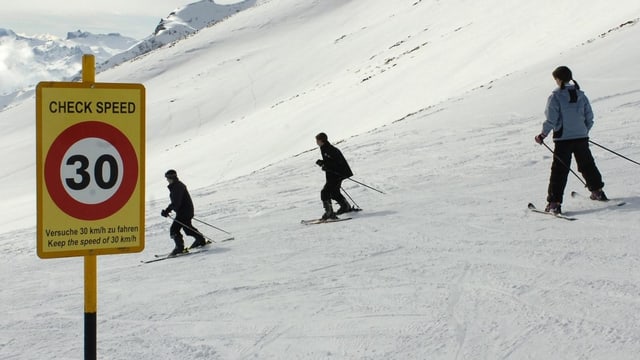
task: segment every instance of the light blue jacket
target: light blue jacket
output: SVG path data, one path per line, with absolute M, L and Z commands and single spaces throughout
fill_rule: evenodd
M 589 131 L 593 125 L 593 121 L 594 115 L 589 101 L 584 92 L 580 90 L 576 90 L 577 96 L 577 100 L 574 104 L 569 102 L 570 98 L 569 90 L 575 89 L 574 85 L 566 84 L 564 89 L 556 88 L 549 97 L 546 105 L 545 114 L 546 120 L 543 124 L 542 132 L 547 136 L 552 130 L 554 133 L 553 137 L 554 141 L 588 138 Z

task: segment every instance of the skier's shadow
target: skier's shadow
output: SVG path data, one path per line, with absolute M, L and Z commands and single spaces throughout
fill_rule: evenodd
M 580 215 L 596 213 L 598 212 L 612 210 L 628 212 L 631 211 L 637 212 L 636 211 L 640 210 L 640 197 L 636 196 L 631 197 L 617 198 L 612 199 L 608 202 L 603 203 L 603 206 L 600 206 L 588 209 L 576 210 L 570 210 L 566 212 L 572 215 Z M 620 203 L 625 203 L 621 206 Z M 599 202 L 594 201 L 595 204 Z
M 361 211 L 353 213 L 349 213 L 349 216 L 356 218 L 368 217 L 385 216 L 394 214 L 398 213 L 396 211 L 386 210 L 382 211 L 378 211 L 372 212 Z
M 226 247 L 221 247 L 218 243 L 214 243 L 212 247 L 205 250 L 202 250 L 195 253 L 190 256 L 207 255 L 211 255 L 223 253 L 230 251 L 230 249 Z

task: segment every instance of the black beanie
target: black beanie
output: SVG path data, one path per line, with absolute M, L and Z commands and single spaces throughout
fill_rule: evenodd
M 316 135 L 316 139 L 321 141 L 324 142 L 328 142 L 328 138 L 326 134 L 323 132 L 320 133 Z
M 177 177 L 177 172 L 175 170 L 171 169 L 167 171 L 166 170 L 165 177 L 171 179 L 176 179 Z

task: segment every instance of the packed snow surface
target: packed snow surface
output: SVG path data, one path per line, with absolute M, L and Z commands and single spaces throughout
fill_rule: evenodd
M 140 254 L 101 256 L 98 260 L 98 358 L 110 359 L 636 359 L 640 351 L 640 215 L 639 166 L 597 146 L 591 146 L 612 202 L 602 203 L 569 196 L 570 190 L 589 195 L 578 179 L 570 175 L 562 210 L 579 220 L 571 222 L 528 212 L 527 202 L 544 206 L 552 154 L 532 140 L 540 132 L 546 100 L 555 85 L 550 72 L 559 65 L 568 65 L 592 103 L 596 117 L 590 139 L 636 161 L 640 159 L 640 47 L 640 4 L 636 1 L 601 2 L 567 1 L 506 2 L 502 1 L 265 0 L 191 36 L 97 75 L 97 81 L 141 83 L 147 88 L 146 247 Z M 4 359 L 79 359 L 83 353 L 83 258 L 41 259 L 36 256 L 35 100 L 30 99 L 1 112 L 2 228 L 0 235 L 0 304 L 0 357 Z M 169 200 L 163 173 L 174 167 L 194 198 L 197 218 L 233 233 L 235 241 L 214 243 L 206 252 L 149 264 L 140 263 L 174 247 L 168 235 L 169 221 L 159 215 Z M 344 154 L 355 174 L 353 179 L 383 191 L 384 195 L 348 180 L 342 186 L 364 210 L 341 223 L 304 226 L 299 221 L 322 215 L 319 193 L 325 178 L 315 162 L 320 156 L 313 137 L 322 130 Z M 197 228 L 216 241 L 227 235 L 196 221 Z

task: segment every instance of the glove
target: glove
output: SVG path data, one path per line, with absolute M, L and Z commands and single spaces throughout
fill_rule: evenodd
M 168 217 L 169 213 L 166 209 L 163 209 L 161 212 L 161 216 L 166 217 Z
M 546 136 L 544 133 L 541 133 L 535 137 L 536 144 L 537 143 L 541 145 L 543 142 Z
M 324 163 L 324 161 L 319 159 L 315 162 L 316 164 L 317 165 L 321 167 L 323 167 Z

